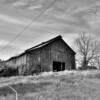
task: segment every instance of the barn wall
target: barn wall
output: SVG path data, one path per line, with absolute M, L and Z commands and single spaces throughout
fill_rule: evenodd
M 53 69 L 52 68 L 50 56 L 50 49 L 51 49 L 49 45 L 44 47 L 43 48 L 32 51 L 28 53 L 27 60 L 27 67 L 31 67 L 29 68 L 34 71 L 37 69 L 41 72 L 45 71 L 49 71 Z
M 75 55 L 63 41 L 64 40 L 57 40 L 59 41 L 55 41 L 52 45 L 51 43 L 51 59 L 53 64 L 53 61 L 65 62 L 65 66 L 67 70 L 68 69 L 75 68 Z
M 39 73 L 41 69 L 40 66 L 41 68 L 40 62 L 40 58 L 41 60 L 40 55 L 40 51 L 42 50 L 38 49 L 40 50 L 30 51 L 27 55 L 27 66 L 30 71 L 31 69 L 31 72 L 35 73 L 33 72 L 37 72 L 38 69 Z M 30 72 L 29 71 L 29 73 L 30 73 Z
M 25 65 L 26 63 L 26 54 L 25 54 L 21 56 L 16 58 L 16 66 Z
M 10 60 L 11 61 L 6 62 L 11 66 L 14 66 L 19 67 L 19 73 L 22 74 L 26 71 L 29 73 L 27 74 L 31 74 L 31 72 L 34 73 L 36 72 L 51 71 L 53 70 L 53 61 L 62 62 L 66 63 L 65 64 L 66 69 L 73 69 L 71 68 L 75 69 L 75 54 L 66 44 L 62 39 L 58 39 L 60 40 L 55 40 L 55 42 L 53 42 L 41 48 L 39 48 L 35 50 L 32 51 L 32 50 L 24 54 L 23 55 Z
M 26 62 L 27 54 L 25 54 L 21 56 L 16 58 L 16 67 L 18 67 L 19 75 L 23 75 L 23 74 L 26 70 Z
M 14 59 L 12 59 L 6 62 L 7 67 L 16 67 L 15 64 L 16 60 Z
M 51 56 L 51 47 L 52 46 L 49 45 L 45 46 L 45 47 L 41 49 L 41 63 L 42 71 L 51 71 L 52 69 Z
M 7 61 L 7 65 L 11 67 L 16 67 L 21 65 L 25 65 L 26 63 L 26 54 L 23 55 L 19 57 L 13 58 L 11 60 Z
M 7 61 L 7 63 L 6 63 L 8 67 L 17 68 L 18 67 L 19 74 L 25 73 L 24 72 L 26 69 L 26 62 L 27 54 L 22 54 L 24 55 L 20 56 L 10 59 L 12 60 Z
M 40 68 L 40 71 L 52 71 L 53 69 L 53 61 L 65 62 L 65 65 L 66 69 L 70 69 L 75 68 L 75 55 L 67 46 L 62 40 L 58 40 L 58 41 L 53 42 L 55 43 L 51 43 L 51 44 L 44 47 L 40 49 L 29 52 L 29 53 L 27 57 L 27 62 L 28 68 L 31 67 L 30 69 L 34 71 L 35 70 L 38 68 Z

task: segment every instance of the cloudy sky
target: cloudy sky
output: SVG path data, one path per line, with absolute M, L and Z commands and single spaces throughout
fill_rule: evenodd
M 54 0 L 1 0 L 0 1 L 0 58 L 3 59 L 7 59 L 12 56 L 16 55 L 22 52 L 26 49 L 35 45 L 41 42 L 45 41 L 54 37 L 60 34 L 61 35 L 62 35 L 64 39 L 69 45 L 73 47 L 73 43 L 74 39 L 78 36 L 78 33 L 85 32 L 86 32 L 90 33 L 94 35 L 99 39 L 100 29 L 100 0 L 55 0 L 57 2 L 54 2 Z M 33 21 L 33 22 L 29 27 L 29 28 L 22 33 L 17 39 L 15 39 L 16 35 L 20 33 L 25 27 L 26 26 L 31 23 L 32 19 Z M 45 11 L 45 13 L 41 14 L 42 11 Z M 52 5 L 52 6 L 49 5 L 53 4 Z M 46 8 L 50 7 L 49 8 L 49 9 Z M 40 14 L 42 15 L 40 16 L 39 16 Z

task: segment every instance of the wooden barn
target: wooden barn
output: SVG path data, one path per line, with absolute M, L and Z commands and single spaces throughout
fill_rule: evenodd
M 56 37 L 48 41 L 44 42 L 42 42 L 42 43 L 27 50 L 23 53 L 17 56 L 13 57 L 11 57 L 8 61 L 7 59 L 6 64 L 10 67 L 17 67 L 19 70 L 19 74 L 33 74 L 38 72 L 42 72 L 47 71 L 45 72 L 52 71 L 62 71 L 66 69 L 72 70 L 70 69 L 75 69 L 75 53 L 71 48 L 62 38 L 63 37 L 59 35 L 59 36 Z

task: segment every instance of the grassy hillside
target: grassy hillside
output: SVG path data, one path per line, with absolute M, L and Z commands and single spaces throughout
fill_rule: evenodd
M 0 100 L 15 100 L 15 95 L 9 87 L 8 89 L 8 85 L 9 85 L 16 89 L 18 93 L 18 100 L 100 100 L 100 71 L 86 71 L 82 72 L 76 71 L 72 72 L 74 71 L 67 72 L 69 71 L 64 71 L 66 72 L 52 73 L 53 72 L 48 73 L 44 73 L 40 75 L 36 76 L 27 76 L 25 77 L 21 76 L 19 77 L 3 78 L 0 79 Z

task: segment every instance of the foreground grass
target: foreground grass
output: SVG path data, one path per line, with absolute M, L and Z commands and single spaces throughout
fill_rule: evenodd
M 89 74 L 83 75 L 83 74 L 78 72 L 76 73 L 66 74 L 56 75 L 52 75 L 44 77 L 35 77 L 27 78 L 28 81 L 16 84 L 10 84 L 11 86 L 17 90 L 19 96 L 19 100 L 100 100 L 100 74 L 99 70 L 97 74 L 97 72 L 92 72 L 92 70 Z M 15 96 L 13 92 L 6 86 L 4 88 L 4 86 L 0 88 L 0 100 L 15 100 Z

